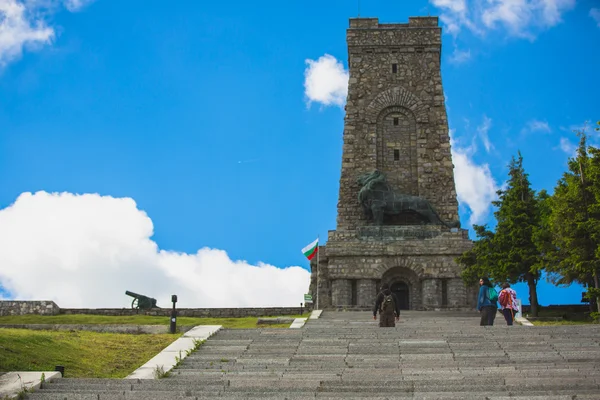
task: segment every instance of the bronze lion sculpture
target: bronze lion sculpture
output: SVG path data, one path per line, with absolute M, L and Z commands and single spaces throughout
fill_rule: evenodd
M 448 222 L 443 221 L 433 207 L 426 199 L 416 196 L 404 194 L 393 191 L 387 182 L 384 174 L 377 170 L 361 176 L 356 180 L 361 187 L 358 194 L 358 199 L 368 219 L 372 219 L 377 226 L 381 226 L 383 223 L 384 215 L 396 215 L 404 213 L 410 213 L 417 214 L 421 219 L 424 224 L 431 224 L 442 225 L 451 228 L 460 228 L 460 221 Z

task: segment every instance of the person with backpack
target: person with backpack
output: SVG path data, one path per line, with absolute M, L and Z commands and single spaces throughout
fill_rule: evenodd
M 498 295 L 488 278 L 484 277 L 479 280 L 480 288 L 478 298 L 477 309 L 481 314 L 480 326 L 492 326 L 498 309 L 497 305 Z
M 518 311 L 518 308 L 516 296 L 516 291 L 510 288 L 510 283 L 502 283 L 502 289 L 499 295 L 499 301 L 503 314 L 508 326 L 513 326 L 514 316 Z
M 399 320 L 400 311 L 399 307 L 399 303 L 394 293 L 391 292 L 387 283 L 381 285 L 381 292 L 378 294 L 373 312 L 373 319 L 377 320 L 377 313 L 379 310 L 380 318 L 379 327 L 395 327 L 395 321 Z

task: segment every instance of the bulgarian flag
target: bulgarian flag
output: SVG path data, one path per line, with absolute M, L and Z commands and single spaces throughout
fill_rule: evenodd
M 302 249 L 302 253 L 309 259 L 307 260 L 312 260 L 318 252 L 318 243 L 319 239 L 317 239 Z

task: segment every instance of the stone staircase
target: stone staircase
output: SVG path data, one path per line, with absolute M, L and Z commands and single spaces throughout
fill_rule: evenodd
M 303 329 L 272 329 L 222 330 L 208 340 L 199 350 L 188 357 L 166 378 L 158 380 L 60 379 L 29 395 L 27 399 L 46 400 L 63 400 L 222 399 L 433 399 L 600 399 L 600 326 L 594 325 L 541 327 L 505 326 L 500 315 L 494 327 L 480 327 L 477 313 L 428 312 L 406 311 L 395 328 L 379 328 L 369 312 L 324 312 L 320 319 L 308 321 Z

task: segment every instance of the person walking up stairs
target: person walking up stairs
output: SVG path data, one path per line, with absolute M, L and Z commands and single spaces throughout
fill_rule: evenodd
M 379 327 L 395 327 L 395 322 L 399 320 L 400 311 L 399 306 L 399 302 L 395 294 L 390 291 L 388 284 L 384 283 L 381 287 L 381 292 L 378 294 L 373 312 L 373 319 L 377 320 L 377 313 L 379 310 L 380 318 Z

